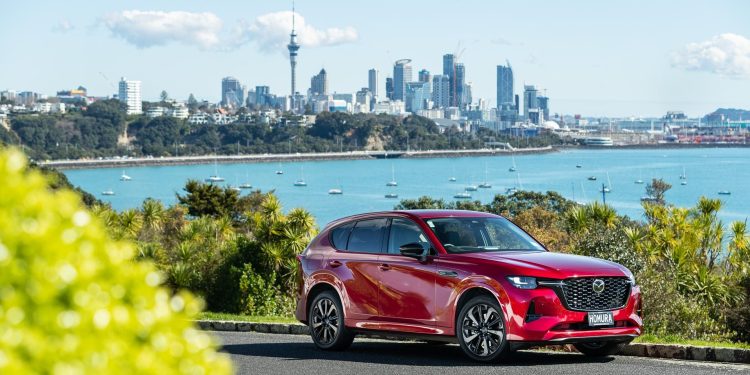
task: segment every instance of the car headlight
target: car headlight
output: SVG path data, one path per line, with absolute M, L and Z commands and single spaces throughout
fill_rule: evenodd
M 537 283 L 536 278 L 532 277 L 518 276 L 507 276 L 507 280 L 516 287 L 520 289 L 534 289 L 537 287 Z

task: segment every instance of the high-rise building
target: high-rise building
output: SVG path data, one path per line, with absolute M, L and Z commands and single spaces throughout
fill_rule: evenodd
M 316 75 L 312 77 L 311 82 L 311 95 L 328 95 L 328 88 L 327 73 L 325 69 L 321 69 L 321 71 Z
M 462 109 L 470 104 L 465 102 L 467 98 L 464 95 L 465 87 L 466 83 L 465 78 L 465 67 L 463 63 L 455 63 L 455 71 L 454 84 L 455 90 L 453 106 L 458 107 Z
M 543 119 L 541 119 L 541 122 L 545 121 L 550 119 L 549 114 L 549 98 L 546 96 L 538 96 L 537 99 L 538 107 L 540 111 L 543 115 Z
M 368 71 L 368 87 L 369 91 L 373 98 L 376 98 L 379 94 L 378 79 L 379 81 L 379 74 L 378 70 L 373 68 Z
M 406 96 L 405 100 L 406 104 L 406 111 L 415 113 L 419 110 L 425 109 L 429 109 L 431 100 L 431 94 L 430 89 L 431 85 L 430 82 L 408 82 L 406 85 Z
M 418 72 L 418 81 L 421 82 L 431 82 L 431 75 L 429 71 L 425 69 L 423 69 Z
M 388 100 L 392 100 L 393 99 L 393 95 L 394 85 L 393 78 L 389 77 L 387 77 L 385 86 L 386 92 L 386 96 Z
M 292 30 L 290 34 L 290 42 L 287 47 L 289 52 L 291 69 L 291 92 L 290 94 L 293 98 L 296 93 L 296 71 L 297 57 L 298 51 L 300 47 L 296 40 L 297 36 L 295 29 L 295 13 L 294 4 L 293 2 L 292 23 Z M 294 107 L 294 103 L 292 103 L 293 108 Z
M 450 90 L 450 94 L 449 106 L 456 106 L 456 82 L 455 78 L 456 72 L 456 59 L 455 55 L 451 54 L 444 54 L 443 57 L 443 75 L 447 76 L 449 80 L 450 84 L 449 88 Z
M 118 99 L 127 105 L 127 114 L 142 114 L 141 86 L 141 81 L 126 80 L 123 76 L 119 82 Z
M 529 117 L 529 109 L 538 109 L 537 93 L 537 89 L 532 85 L 524 85 L 524 117 L 528 119 Z
M 497 107 L 500 112 L 510 110 L 514 105 L 513 91 L 514 87 L 513 69 L 506 60 L 506 65 L 497 65 L 497 72 L 496 85 L 497 93 Z
M 244 91 L 242 86 L 237 78 L 231 77 L 226 77 L 222 79 L 221 86 L 221 105 L 236 108 L 242 107 L 244 100 Z
M 393 91 L 393 100 L 398 100 L 405 101 L 405 96 L 406 84 L 412 81 L 412 68 L 410 64 L 411 60 L 409 59 L 402 59 L 394 62 Z
M 446 108 L 450 106 L 450 78 L 446 75 L 435 75 L 432 79 L 432 100 L 436 108 Z
M 269 86 L 256 86 L 255 95 L 255 105 L 259 107 L 269 106 L 273 105 L 272 100 L 270 93 L 270 89 Z

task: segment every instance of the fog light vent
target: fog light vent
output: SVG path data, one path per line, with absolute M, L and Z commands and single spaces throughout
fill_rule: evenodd
M 537 320 L 542 317 L 542 315 L 535 312 L 535 305 L 533 301 L 529 304 L 529 307 L 526 316 L 525 322 L 529 323 L 534 321 Z

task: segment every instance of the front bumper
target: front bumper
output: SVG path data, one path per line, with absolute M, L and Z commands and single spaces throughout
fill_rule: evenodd
M 640 306 L 641 302 L 640 289 L 637 285 L 630 288 L 630 294 L 625 306 L 616 310 L 612 310 L 615 326 L 607 327 L 591 327 L 587 325 L 588 312 L 567 310 L 553 289 L 542 287 L 530 290 L 523 290 L 510 286 L 506 288 L 507 300 L 501 302 L 504 308 L 508 319 L 506 332 L 508 341 L 516 341 L 551 344 L 559 344 L 592 341 L 616 341 L 627 342 L 641 334 L 643 321 L 640 315 Z

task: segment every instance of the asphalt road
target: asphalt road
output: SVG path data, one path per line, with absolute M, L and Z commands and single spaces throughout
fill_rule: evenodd
M 599 359 L 592 359 L 576 353 L 568 353 L 537 351 L 518 351 L 507 362 L 493 365 L 478 364 L 465 358 L 457 345 L 434 346 L 416 342 L 398 342 L 357 338 L 349 350 L 341 352 L 324 352 L 316 349 L 308 336 L 241 332 L 213 332 L 223 344 L 222 352 L 229 353 L 238 374 L 292 374 L 296 375 L 363 374 L 486 374 L 491 373 L 514 374 L 587 374 L 665 375 L 720 374 L 750 374 L 750 365 L 669 360 L 616 356 Z

